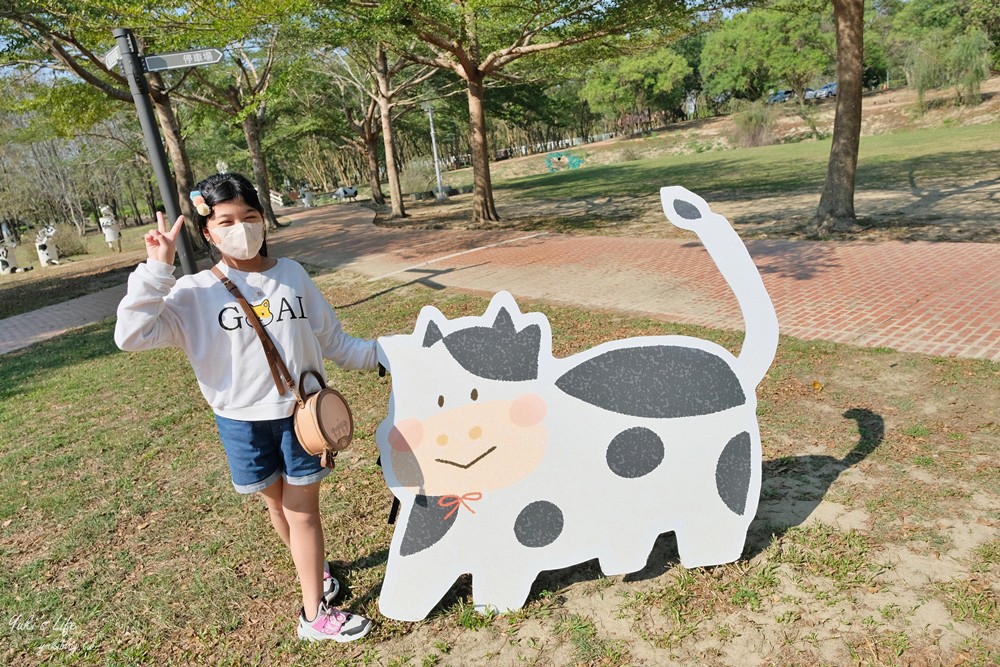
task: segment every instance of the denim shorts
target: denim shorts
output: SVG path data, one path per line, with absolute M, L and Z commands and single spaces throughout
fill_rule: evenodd
M 310 455 L 302 448 L 295 435 L 292 417 L 261 421 L 245 421 L 229 419 L 216 414 L 215 418 L 230 468 L 233 486 L 239 494 L 252 494 L 265 489 L 281 476 L 288 484 L 302 486 L 318 482 L 333 471 L 320 465 L 320 457 Z

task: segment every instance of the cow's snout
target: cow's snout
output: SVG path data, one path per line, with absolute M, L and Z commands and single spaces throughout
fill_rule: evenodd
M 483 427 L 478 425 L 474 425 L 469 428 L 468 436 L 470 440 L 478 440 L 484 435 Z M 440 432 L 434 440 L 435 442 L 443 447 L 450 442 L 457 442 L 459 441 L 454 441 L 449 437 L 447 432 Z M 459 432 L 463 431 L 468 424 L 462 424 L 453 429 Z

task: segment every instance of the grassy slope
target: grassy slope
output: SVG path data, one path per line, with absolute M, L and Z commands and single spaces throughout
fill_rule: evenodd
M 663 183 L 673 183 L 694 187 L 714 200 L 723 200 L 735 192 L 774 195 L 820 190 L 825 178 L 831 141 L 826 140 L 750 148 L 648 158 L 625 163 L 590 165 L 577 170 L 498 180 L 496 189 L 513 191 L 517 196 L 549 200 L 580 197 L 621 196 L 638 196 L 657 191 Z M 925 184 L 957 181 L 995 172 L 1000 164 L 1000 124 L 989 124 L 904 131 L 861 138 L 857 189 L 906 189 L 917 173 Z M 543 171 L 544 157 L 536 157 L 540 168 L 536 171 Z

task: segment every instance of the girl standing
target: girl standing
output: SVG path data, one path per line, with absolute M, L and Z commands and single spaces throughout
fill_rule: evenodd
M 272 525 L 291 553 L 301 587 L 303 605 L 299 615 L 298 637 L 308 640 L 351 641 L 365 636 L 372 626 L 367 618 L 332 608 L 339 586 L 324 558 L 324 541 L 319 508 L 319 482 L 331 472 L 303 450 L 294 433 L 292 414 L 296 399 L 288 392 L 279 396 L 259 338 L 224 285 L 208 270 L 175 280 L 173 263 L 183 216 L 170 229 L 158 212 L 158 228 L 145 234 L 148 259 L 129 277 L 127 294 L 118 308 L 115 341 L 122 350 L 134 351 L 171 346 L 182 348 L 190 360 L 203 395 L 213 410 L 237 493 L 259 494 L 267 505 Z M 332 308 L 298 262 L 265 256 L 263 210 L 254 187 L 242 174 L 216 174 L 200 182 L 191 196 L 197 208 L 196 222 L 219 268 L 251 303 L 295 378 L 308 369 L 324 374 L 324 357 L 347 369 L 376 369 L 376 341 L 356 339 L 345 333 Z

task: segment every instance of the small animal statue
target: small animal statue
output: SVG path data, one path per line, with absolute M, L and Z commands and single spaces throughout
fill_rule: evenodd
M 314 194 L 308 184 L 304 184 L 300 189 L 300 193 L 304 207 L 313 207 L 315 204 L 315 198 Z
M 33 267 L 21 267 L 15 253 L 16 244 L 10 241 L 5 241 L 0 244 L 0 275 L 8 275 L 14 273 L 31 271 Z
M 50 241 L 57 234 L 54 225 L 50 224 L 44 227 L 36 234 L 35 245 L 39 261 L 41 266 L 59 265 L 59 254 L 58 249 L 55 244 Z
M 120 235 L 121 226 L 116 219 L 110 206 L 103 206 L 99 208 L 101 215 L 99 218 L 99 223 L 105 237 L 105 240 L 108 244 L 109 249 L 115 249 L 116 245 L 118 253 L 122 252 L 121 238 Z
M 756 415 L 756 388 L 773 360 L 779 335 L 775 312 L 750 254 L 725 218 L 712 212 L 704 200 L 681 187 L 661 189 L 662 208 L 672 224 L 696 232 L 739 301 L 747 331 L 738 357 L 715 343 L 687 336 L 652 336 L 614 340 L 565 358 L 552 357 L 550 324 L 542 312 L 522 313 L 509 292 L 496 293 L 484 315 L 449 320 L 434 307 L 423 308 L 413 333 L 379 338 L 379 361 L 393 374 L 388 415 L 376 431 L 385 480 L 402 507 L 391 544 L 379 608 L 388 618 L 411 621 L 424 619 L 461 574 L 471 573 L 474 604 L 481 610 L 509 611 L 523 606 L 537 573 L 596 559 L 607 576 L 642 570 L 658 535 L 673 530 L 684 567 L 715 565 L 739 559 L 758 504 L 761 480 L 761 444 Z
M 341 186 L 333 193 L 333 197 L 339 201 L 349 200 L 350 201 L 356 201 L 357 193 L 357 189 L 349 186 Z

